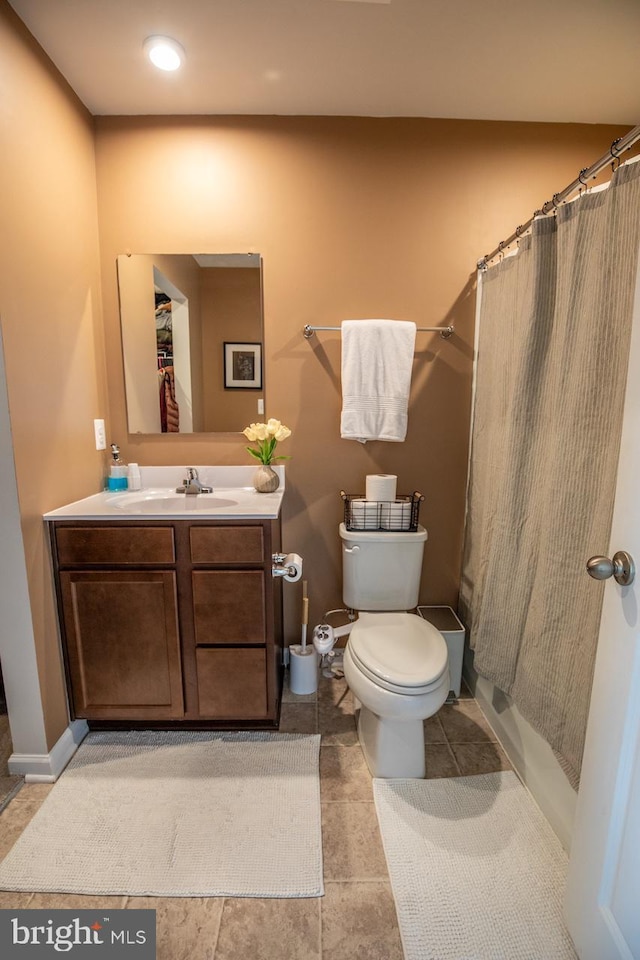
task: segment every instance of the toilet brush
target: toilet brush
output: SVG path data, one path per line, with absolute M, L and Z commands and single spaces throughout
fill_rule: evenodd
M 309 600 L 307 592 L 307 581 L 303 580 L 303 585 L 302 612 L 301 643 L 301 648 L 303 653 L 305 652 L 307 643 L 308 611 L 309 609 Z
M 308 607 L 309 603 L 307 592 L 307 582 L 303 580 L 302 620 L 301 639 L 300 645 L 293 645 L 289 646 L 290 662 L 290 688 L 292 693 L 303 695 L 313 693 L 317 690 L 318 676 L 318 656 L 313 646 L 307 646 Z

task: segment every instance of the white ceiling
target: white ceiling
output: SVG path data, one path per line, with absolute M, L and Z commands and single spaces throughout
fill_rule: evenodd
M 8 0 L 93 114 L 240 114 L 417 116 L 482 119 L 635 124 L 640 122 L 640 0 L 381 0 Z M 171 35 L 187 49 L 186 66 L 175 74 L 161 74 L 146 61 L 141 48 L 145 37 L 155 34 Z

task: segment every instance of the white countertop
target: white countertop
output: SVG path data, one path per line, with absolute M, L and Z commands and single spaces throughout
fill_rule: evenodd
M 273 494 L 258 494 L 251 482 L 256 468 L 252 466 L 230 467 L 196 466 L 202 484 L 213 487 L 213 494 L 184 495 L 176 493 L 176 487 L 183 483 L 186 473 L 186 467 L 146 467 L 140 466 L 142 489 L 138 491 L 101 492 L 50 511 L 43 515 L 45 520 L 106 520 L 243 519 L 275 519 L 279 517 L 285 486 L 285 467 L 273 466 L 280 477 L 280 486 Z

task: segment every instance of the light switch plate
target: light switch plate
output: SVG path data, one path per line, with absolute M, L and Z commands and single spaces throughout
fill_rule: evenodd
M 263 398 L 259 398 L 257 402 L 257 411 L 258 415 L 264 415 L 264 400 Z
M 106 440 L 105 423 L 103 419 L 94 419 L 94 429 L 96 450 L 102 450 L 106 449 Z

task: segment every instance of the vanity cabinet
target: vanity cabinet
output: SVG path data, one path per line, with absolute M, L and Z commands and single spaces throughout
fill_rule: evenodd
M 52 553 L 72 717 L 87 719 L 92 726 L 183 726 L 209 728 L 277 728 L 282 678 L 282 579 L 271 577 L 272 553 L 280 551 L 280 521 L 233 520 L 229 522 L 179 520 L 171 521 L 50 521 Z

